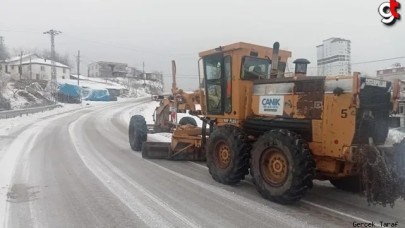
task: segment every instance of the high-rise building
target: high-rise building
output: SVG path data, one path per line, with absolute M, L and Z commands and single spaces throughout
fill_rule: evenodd
M 324 40 L 322 44 L 317 46 L 317 56 L 318 76 L 330 76 L 351 75 L 351 41 L 346 39 L 338 38 L 329 38 L 331 39 Z

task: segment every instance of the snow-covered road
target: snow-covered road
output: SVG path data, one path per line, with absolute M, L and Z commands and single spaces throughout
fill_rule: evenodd
M 89 106 L 71 112 L 28 120 L 24 125 L 16 125 L 1 134 L 3 142 L 7 142 L 0 158 L 0 226 L 11 227 L 306 227 L 310 226 L 325 227 L 352 227 L 354 222 L 378 221 L 393 222 L 398 221 L 401 226 L 405 226 L 405 202 L 397 202 L 395 209 L 368 206 L 364 198 L 335 189 L 327 182 L 318 182 L 304 200 L 292 206 L 282 206 L 263 199 L 256 191 L 249 177 L 235 187 L 218 184 L 210 176 L 204 163 L 167 161 L 163 160 L 143 160 L 138 152 L 131 151 L 128 142 L 127 128 L 130 116 L 134 114 L 143 114 L 149 121 L 157 102 L 150 102 L 149 97 L 143 99 Z M 170 134 L 158 134 L 153 136 L 153 140 L 168 141 Z

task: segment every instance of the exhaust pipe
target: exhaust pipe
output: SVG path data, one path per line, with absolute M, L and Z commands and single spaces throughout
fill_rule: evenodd
M 279 49 L 280 45 L 279 42 L 275 42 L 273 45 L 273 52 L 272 57 L 271 72 L 270 77 L 271 79 L 279 77 L 278 76 L 278 71 L 279 53 Z

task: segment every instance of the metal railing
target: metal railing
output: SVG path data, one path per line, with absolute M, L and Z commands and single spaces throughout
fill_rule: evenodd
M 45 111 L 54 109 L 62 106 L 63 105 L 57 104 L 54 105 L 43 106 L 39 107 L 31 108 L 16 110 L 14 110 L 0 111 L 0 119 L 14 118 L 14 117 L 32 114 Z

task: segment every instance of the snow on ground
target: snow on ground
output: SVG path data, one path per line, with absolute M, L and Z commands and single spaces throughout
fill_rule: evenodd
M 63 107 L 58 108 L 48 111 L 36 113 L 28 115 L 23 115 L 22 117 L 18 117 L 6 119 L 0 119 L 0 136 L 7 136 L 11 134 L 22 127 L 35 122 L 42 118 L 50 116 L 68 112 L 96 106 L 100 106 L 114 103 L 119 102 L 123 102 L 131 100 L 134 100 L 134 98 L 118 98 L 118 101 L 114 102 L 108 101 L 109 102 L 99 101 L 85 101 L 81 104 L 61 104 Z
M 114 83 L 101 82 L 86 80 L 80 80 L 79 85 L 82 87 L 86 87 L 94 89 L 107 89 L 105 88 L 112 89 L 125 89 L 125 87 L 121 85 Z M 77 80 L 73 79 L 60 79 L 59 78 L 58 83 L 64 83 L 73 85 L 77 85 Z
M 400 143 L 405 137 L 405 128 L 397 128 L 395 129 L 390 129 L 386 142 L 386 144 L 391 145 L 395 143 Z
M 143 97 L 150 96 L 149 85 L 159 88 L 164 86 L 161 84 L 147 80 L 146 81 L 142 80 L 132 79 L 131 83 L 137 84 L 137 88 L 128 88 L 129 82 L 129 78 L 112 78 L 114 79 L 108 78 L 107 79 L 101 78 L 96 78 L 92 77 L 80 76 L 80 80 L 79 85 L 82 87 L 87 87 L 93 89 L 128 89 L 130 94 L 129 93 L 129 97 Z M 65 83 L 75 85 L 77 85 L 77 79 L 62 79 L 57 81 L 60 83 Z M 149 86 L 144 87 L 143 85 L 144 83 Z M 77 77 L 76 75 L 72 75 L 73 77 Z
M 7 88 L 4 92 L 3 95 L 5 98 L 10 100 L 11 108 L 11 109 L 15 109 L 22 108 L 25 106 L 26 106 L 27 100 L 24 98 L 18 95 L 13 93 L 13 87 L 9 84 L 8 83 Z
M 83 108 L 88 106 L 85 104 L 64 104 L 63 107 L 53 109 L 53 110 L 26 115 L 19 117 L 12 118 L 6 119 L 0 119 L 0 136 L 6 136 L 12 133 L 16 130 L 17 130 L 22 126 L 24 126 L 28 124 L 36 122 L 38 119 L 70 111 Z

